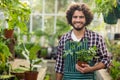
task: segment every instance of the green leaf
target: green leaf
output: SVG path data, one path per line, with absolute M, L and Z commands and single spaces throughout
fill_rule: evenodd
M 40 46 L 38 45 L 34 45 L 30 50 L 29 56 L 30 60 L 33 60 L 37 58 L 37 57 L 36 53 L 40 50 Z
M 41 59 L 37 59 L 33 61 L 33 65 L 41 63 L 43 61 Z

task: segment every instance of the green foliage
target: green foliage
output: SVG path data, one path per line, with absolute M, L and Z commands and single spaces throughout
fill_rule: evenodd
M 28 50 L 23 43 L 25 52 L 22 53 L 27 60 L 28 60 L 30 64 L 29 67 L 30 72 L 31 71 L 35 70 L 36 67 L 34 66 L 38 64 L 43 60 L 37 58 L 37 53 L 40 49 L 40 46 L 35 44 L 30 48 Z
M 97 48 L 96 46 L 92 46 L 94 47 L 90 47 L 88 50 L 84 49 L 81 50 L 76 52 L 76 53 L 78 56 L 77 57 L 78 61 L 86 62 L 89 63 L 89 61 L 90 61 L 95 57 Z
M 73 44 L 71 46 L 70 44 L 70 49 L 69 50 L 65 50 L 63 55 L 64 59 L 67 55 L 69 55 L 73 56 L 74 53 L 72 52 L 75 51 L 75 54 L 77 55 L 77 60 L 79 61 L 88 62 L 89 64 L 89 60 L 90 62 L 93 58 L 97 58 L 96 54 L 97 48 L 96 46 L 93 46 L 88 49 L 83 49 L 76 51 L 75 50 L 76 50 L 76 44 L 75 46 L 76 43 L 78 48 L 81 44 L 80 42 L 72 41 Z M 75 44 L 74 44 L 74 43 L 75 43 Z
M 109 51 L 113 54 L 115 60 L 116 59 L 118 58 L 116 57 L 120 57 L 120 45 L 118 44 L 114 44 L 109 47 Z
M 120 78 L 120 62 L 113 60 L 112 63 L 113 66 L 110 68 L 110 74 L 114 80 L 119 80 Z
M 58 19 L 57 22 L 57 31 L 55 32 L 59 32 L 55 34 L 59 36 L 60 36 L 64 34 L 69 31 L 72 27 L 66 23 L 62 18 L 62 20 Z
M 29 69 L 24 66 L 20 65 L 20 67 L 14 69 L 13 68 L 11 72 L 14 73 L 24 73 L 25 71 L 29 71 L 27 70 Z
M 112 12 L 114 8 L 115 8 L 117 4 L 116 5 L 116 0 L 94 0 L 95 4 L 95 8 L 94 11 L 98 13 L 98 14 L 103 13 L 106 15 L 110 12 Z
M 9 59 L 7 58 L 11 56 L 11 54 L 8 47 L 7 46 L 7 45 L 2 42 L 0 42 L 0 53 L 4 55 L 5 59 Z
M 42 57 L 46 57 L 47 55 L 47 48 L 41 48 L 41 51 L 40 56 Z
M 3 35 L 1 35 L 0 38 L 0 74 L 8 74 L 9 72 L 9 65 L 8 60 L 11 55 L 11 53 L 7 45 L 5 44 L 10 41 L 8 39 L 7 41 Z M 0 32 L 0 34 L 1 34 L 1 33 Z
M 74 49 L 76 48 L 74 44 L 77 44 L 77 46 L 80 46 L 82 44 L 79 42 L 74 41 L 70 41 L 70 44 L 72 42 L 73 44 L 71 45 L 69 50 L 64 50 L 63 58 L 64 56 L 64 58 L 68 55 L 74 56 L 73 55 L 73 54 L 72 50 L 76 50 Z M 69 41 L 68 43 L 69 44 Z M 67 43 L 66 43 L 66 44 L 67 44 Z
M 15 29 L 13 28 L 17 27 L 22 31 L 27 31 L 27 29 L 26 25 L 29 19 L 30 13 L 30 7 L 25 3 L 23 3 L 18 0 L 1 0 L 0 3 L 0 8 L 3 12 L 5 17 L 5 22 L 6 20 L 8 24 L 8 28 L 11 29 Z
M 112 53 L 114 59 L 117 60 L 117 58 L 119 62 L 120 54 L 120 44 L 117 44 L 116 42 L 116 44 L 106 38 L 106 41 L 109 52 Z
M 50 74 L 46 74 L 45 79 L 43 80 L 50 80 Z
M 0 75 L 0 79 L 3 80 L 10 80 L 8 79 L 13 80 L 12 78 L 16 77 L 13 75 Z M 14 80 L 16 80 L 15 78 Z
M 63 55 L 64 59 L 67 55 L 69 55 L 73 56 L 73 52 L 70 50 L 65 50 Z

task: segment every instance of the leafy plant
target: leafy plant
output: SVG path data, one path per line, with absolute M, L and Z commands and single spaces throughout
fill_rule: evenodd
M 97 47 L 95 46 L 93 46 L 88 49 L 83 49 L 76 51 L 75 53 L 77 56 L 77 60 L 83 62 L 88 62 L 92 60 L 92 59 L 96 57 L 96 53 Z M 70 49 L 64 51 L 64 52 L 63 56 L 64 58 L 68 55 L 74 56 L 73 55 L 74 52 L 72 52 L 76 50 L 76 45 L 75 45 L 76 43 L 78 48 L 81 44 L 80 42 L 73 41 L 71 42 L 74 44 L 70 45 Z M 69 42 L 68 41 L 68 43 L 69 43 Z
M 35 46 L 34 44 L 31 48 L 27 49 L 23 43 L 23 45 L 25 50 L 26 51 L 22 53 L 29 62 L 30 63 L 29 68 L 30 71 L 32 71 L 36 70 L 36 65 L 40 63 L 41 61 L 42 63 L 42 60 L 37 58 L 37 57 L 36 53 L 40 50 L 40 46 L 35 44 Z
M 0 74 L 8 74 L 9 72 L 9 58 L 11 55 L 11 53 L 7 45 L 5 44 L 9 41 L 5 40 L 5 39 L 3 35 L 1 35 L 0 38 Z
M 46 74 L 44 80 L 50 80 L 51 78 L 50 79 L 51 75 L 50 74 Z
M 95 57 L 97 48 L 96 46 L 92 46 L 94 47 L 90 47 L 88 50 L 84 49 L 81 50 L 76 52 L 77 56 L 77 60 L 83 62 L 87 62 L 88 63 Z
M 70 50 L 65 50 L 63 55 L 64 59 L 67 55 L 69 55 L 73 56 L 73 52 Z
M 114 66 L 110 67 L 110 74 L 114 80 L 120 80 L 120 62 L 114 60 L 113 59 L 112 64 Z
M 118 61 L 120 61 L 120 44 L 114 43 L 113 43 L 109 40 L 106 38 L 106 41 L 109 52 L 111 52 L 113 56 L 114 59 Z
M 8 23 L 8 29 L 13 29 L 17 27 L 18 28 L 22 31 L 26 31 L 27 29 L 26 25 L 29 19 L 30 13 L 30 8 L 27 3 L 20 2 L 19 0 L 1 0 L 0 3 L 0 8 L 4 14 L 5 18 L 4 20 Z
M 71 50 L 75 50 L 75 46 L 74 43 L 78 45 L 76 46 L 80 46 L 80 42 L 72 41 L 70 41 L 70 43 L 73 43 L 73 45 L 70 45 L 70 49 L 66 50 L 64 50 L 63 58 L 64 56 L 64 58 L 68 55 L 74 56 L 73 55 L 73 51 Z M 69 44 L 69 42 L 68 43 L 65 44 Z
M 116 1 L 117 0 L 94 0 L 95 4 L 95 7 L 94 11 L 98 13 L 98 14 L 103 13 L 106 15 L 110 12 L 112 12 L 115 7 L 117 6 Z

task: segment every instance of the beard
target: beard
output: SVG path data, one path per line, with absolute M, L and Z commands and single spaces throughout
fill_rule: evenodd
M 72 25 L 75 30 L 80 31 L 85 27 L 85 24 L 81 22 L 79 23 L 84 24 L 80 27 L 78 27 L 74 25 Z

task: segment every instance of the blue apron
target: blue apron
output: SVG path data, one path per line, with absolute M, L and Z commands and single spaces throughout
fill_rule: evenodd
M 80 72 L 76 70 L 75 65 L 77 62 L 77 54 L 75 54 L 75 50 L 76 51 L 83 49 L 88 49 L 88 41 L 81 42 L 67 41 L 65 45 L 65 50 L 71 50 L 73 53 L 73 55 L 68 54 L 65 58 L 64 61 L 64 71 L 63 80 L 95 80 L 95 79 L 94 75 L 95 77 L 94 72 L 86 73 L 80 73 Z M 90 63 L 91 66 L 95 64 L 91 63 Z

